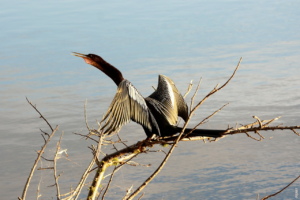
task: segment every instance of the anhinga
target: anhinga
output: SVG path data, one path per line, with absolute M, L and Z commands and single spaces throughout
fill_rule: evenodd
M 84 55 L 84 54 L 74 52 L 73 55 L 83 58 L 87 64 L 89 64 L 99 69 L 113 80 L 118 87 L 117 92 L 107 112 L 102 121 L 107 120 L 101 130 L 105 130 L 105 134 L 109 134 L 117 130 L 132 120 L 139 124 L 144 128 L 147 138 L 151 138 L 155 134 L 162 137 L 166 136 L 170 136 L 181 132 L 182 128 L 176 126 L 177 120 L 179 115 L 185 122 L 188 118 L 188 107 L 184 99 L 171 79 L 163 75 L 159 75 L 157 89 L 148 97 L 144 98 L 128 80 L 124 79 L 121 72 L 116 68 L 97 55 L 93 54 Z M 197 129 L 193 131 L 193 135 L 211 137 L 221 137 L 226 130 Z M 190 132 L 192 130 L 187 128 L 184 133 Z

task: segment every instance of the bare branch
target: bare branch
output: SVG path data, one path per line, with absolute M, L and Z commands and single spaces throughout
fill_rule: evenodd
M 245 133 L 246 135 L 251 138 L 257 141 L 262 141 L 261 137 L 260 139 L 257 139 L 253 137 L 246 132 Z
M 296 129 L 300 129 L 300 126 L 271 126 L 273 127 L 269 126 L 268 127 L 264 127 L 260 128 L 261 127 L 255 127 L 244 129 L 239 129 L 239 128 L 236 130 L 229 130 L 224 134 L 227 135 L 231 135 L 240 133 L 251 132 L 264 131 L 273 130 L 271 131 L 278 130 L 287 130 L 287 129 L 291 130 Z
M 145 193 L 143 191 L 143 194 L 137 199 L 139 200 L 143 197 Z
M 102 197 L 102 200 L 104 200 L 104 199 L 109 187 L 110 187 L 111 182 L 114 174 L 117 168 L 118 167 L 115 167 L 110 177 L 110 179 L 106 188 Z
M 123 200 L 127 199 L 127 198 L 131 192 L 131 191 L 133 187 L 133 184 L 131 187 L 126 190 L 126 194 L 123 199 Z
M 23 192 L 22 196 L 22 200 L 25 200 L 27 191 L 32 177 L 35 169 L 37 165 L 39 160 L 40 160 L 41 156 L 43 153 L 46 147 L 50 140 L 58 129 L 58 126 L 56 126 L 56 127 L 53 131 L 51 135 L 50 135 L 48 139 L 40 151 L 36 160 L 35 161 L 35 162 L 32 168 L 28 178 L 25 186 Z M 30 104 L 33 106 L 31 103 Z M 34 108 L 37 110 L 35 107 Z
M 53 133 L 53 131 L 54 131 L 52 127 L 45 117 L 44 117 L 36 107 L 37 106 L 35 106 L 29 101 L 27 97 L 26 98 L 26 99 L 28 102 L 36 111 L 37 112 L 40 114 L 40 118 L 44 119 L 44 120 L 48 125 Z M 24 198 L 22 199 L 24 200 Z
M 193 82 L 192 84 L 193 80 L 191 80 L 188 87 L 187 91 L 184 95 L 183 98 L 185 98 L 188 94 L 192 88 L 193 84 Z
M 263 127 L 261 120 L 256 116 L 253 116 L 253 118 L 257 119 L 258 123 L 259 123 L 259 127 L 263 128 L 261 127 Z
M 239 62 L 235 70 L 232 75 L 227 81 L 227 82 L 222 85 L 222 86 L 218 88 L 217 89 L 218 85 L 205 97 L 196 105 L 198 106 L 195 106 L 191 112 L 191 113 L 197 109 L 198 107 L 204 103 L 206 99 L 226 86 L 234 76 L 239 67 L 242 60 L 242 57 L 241 57 Z
M 296 135 L 300 136 L 300 134 L 293 129 L 291 129 Z
M 93 141 L 98 143 L 98 141 L 88 135 L 81 134 L 73 132 L 73 134 L 79 135 L 87 138 L 93 140 Z
M 195 130 L 196 130 L 196 128 L 204 123 L 206 123 L 204 122 L 213 116 L 220 111 L 230 103 L 228 103 L 224 105 L 219 109 L 209 116 L 204 119 L 198 124 L 188 133 L 184 136 L 186 137 Z
M 192 98 L 191 99 L 190 112 L 192 111 L 193 103 L 194 103 L 194 99 L 199 89 L 202 79 L 202 77 L 199 81 L 198 85 L 194 94 Z
M 267 196 L 261 199 L 264 200 L 265 200 L 273 196 L 275 196 L 283 191 L 291 185 L 298 179 L 300 178 L 300 175 L 285 187 L 279 191 L 273 194 Z
M 217 89 L 216 88 L 207 95 L 203 100 L 199 102 L 195 108 L 191 111 L 187 121 L 186 122 L 181 132 L 176 140 L 174 145 L 171 148 L 165 158 L 160 165 L 150 177 L 138 188 L 129 196 L 128 200 L 130 200 L 134 198 L 143 188 L 147 186 L 147 185 L 161 170 L 165 164 L 172 153 L 174 149 L 178 143 L 186 128 L 192 116 L 195 111 L 208 97 L 225 87 L 233 77 L 235 74 L 239 66 L 242 59 L 243 58 L 241 58 L 233 74 L 224 85 Z M 197 90 L 196 91 L 197 93 Z
M 54 162 L 53 166 L 54 170 L 54 175 L 55 183 L 57 191 L 57 200 L 60 200 L 60 192 L 58 183 L 58 179 L 59 177 L 62 173 L 58 176 L 56 176 L 56 163 L 58 152 L 60 148 L 60 145 L 62 137 L 64 133 L 63 131 L 62 133 L 58 143 L 57 144 L 57 148 L 54 158 Z
M 53 169 L 55 168 L 51 167 L 44 168 L 41 167 L 36 170 L 42 170 Z

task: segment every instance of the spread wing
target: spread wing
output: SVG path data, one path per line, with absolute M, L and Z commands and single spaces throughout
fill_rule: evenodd
M 168 112 L 165 112 L 166 119 L 168 120 L 171 125 L 175 125 L 177 122 L 178 116 L 182 117 L 185 121 L 187 119 L 188 115 L 188 108 L 186 103 L 182 96 L 171 79 L 163 75 L 159 75 L 159 80 L 157 90 L 150 95 L 149 97 L 154 99 L 158 101 L 164 105 L 167 109 Z
M 106 120 L 105 125 L 100 130 L 105 130 L 105 134 L 110 134 L 123 126 L 132 120 L 140 124 L 144 127 L 152 131 L 152 128 L 149 119 L 149 110 L 144 99 L 140 93 L 136 89 L 128 80 L 124 79 L 119 85 L 115 96 L 107 112 L 102 121 Z

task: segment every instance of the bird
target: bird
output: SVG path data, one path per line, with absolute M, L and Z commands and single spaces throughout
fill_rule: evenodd
M 119 130 L 124 125 L 128 123 L 132 120 L 142 126 L 146 135 L 149 140 L 154 137 L 162 137 L 171 136 L 181 132 L 182 128 L 176 126 L 178 118 L 179 116 L 185 121 L 187 121 L 189 116 L 188 107 L 183 97 L 176 87 L 173 81 L 165 75 L 159 74 L 158 79 L 158 85 L 156 90 L 148 97 L 144 98 L 128 79 L 124 79 L 122 73 L 115 67 L 107 62 L 100 56 L 93 54 L 85 54 L 73 52 L 72 55 L 83 58 L 86 63 L 95 67 L 112 79 L 117 86 L 117 92 L 102 120 L 106 124 L 100 129 L 107 135 Z M 226 130 L 196 129 L 191 133 L 195 136 L 212 137 L 216 138 L 221 137 Z M 184 134 L 191 132 L 192 129 L 186 128 Z

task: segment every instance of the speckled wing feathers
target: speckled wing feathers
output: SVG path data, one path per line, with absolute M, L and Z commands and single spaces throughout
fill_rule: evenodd
M 117 130 L 132 120 L 138 123 L 147 128 L 151 131 L 152 129 L 151 125 L 149 121 L 149 110 L 143 97 L 134 87 L 128 80 L 124 79 L 119 85 L 115 96 L 106 114 L 103 118 L 102 122 L 106 120 L 105 125 L 100 130 L 104 130 L 106 127 L 105 134 L 109 134 Z
M 185 101 L 172 80 L 166 76 L 162 75 L 159 75 L 159 80 L 157 90 L 150 95 L 149 97 L 154 99 L 164 105 L 168 112 L 165 113 L 165 116 L 169 123 L 169 124 L 174 125 L 177 123 L 178 116 L 182 117 L 185 121 L 187 118 L 188 114 L 188 110 L 187 105 Z

